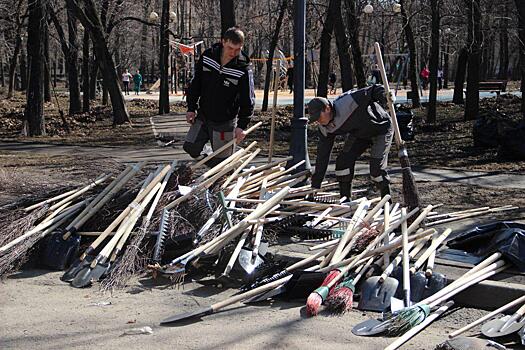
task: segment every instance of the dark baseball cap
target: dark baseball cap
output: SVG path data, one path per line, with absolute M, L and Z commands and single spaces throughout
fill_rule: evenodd
M 319 97 L 315 97 L 308 103 L 308 107 L 309 121 L 313 122 L 317 121 L 320 117 L 321 112 L 328 106 L 330 105 L 330 103 L 327 98 Z

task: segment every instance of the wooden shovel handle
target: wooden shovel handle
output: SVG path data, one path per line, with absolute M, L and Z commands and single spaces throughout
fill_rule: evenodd
M 439 235 L 437 239 L 433 240 L 431 244 L 427 250 L 420 256 L 414 265 L 414 268 L 417 270 L 421 267 L 431 254 L 435 252 L 436 250 L 450 234 L 453 231 L 449 228 L 448 228 L 440 235 Z

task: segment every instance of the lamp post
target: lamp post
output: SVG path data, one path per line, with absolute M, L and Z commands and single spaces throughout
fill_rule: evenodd
M 305 161 L 301 166 L 296 169 L 297 172 L 310 169 L 310 164 L 307 145 L 307 126 L 308 120 L 305 115 L 304 108 L 305 68 L 305 33 L 306 11 L 306 4 L 305 0 L 294 0 L 294 77 L 294 113 L 291 125 L 291 139 L 289 153 L 293 158 L 286 166 L 289 167 L 298 163 L 303 160 Z

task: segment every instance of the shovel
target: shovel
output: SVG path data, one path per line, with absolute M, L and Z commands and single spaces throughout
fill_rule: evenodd
M 140 163 L 132 167 L 128 167 L 97 196 L 66 228 L 64 232 L 53 235 L 48 244 L 45 248 L 43 258 L 43 263 L 48 266 L 53 268 L 62 270 L 69 265 L 77 253 L 80 242 L 79 236 L 75 234 L 82 226 L 86 222 L 102 208 L 108 201 L 112 199 L 115 194 L 140 170 L 145 163 Z
M 525 304 L 517 310 L 514 314 L 510 316 L 506 316 L 499 319 L 495 319 L 488 322 L 482 326 L 482 333 L 489 338 L 493 338 L 500 337 L 514 333 L 518 331 L 525 326 Z

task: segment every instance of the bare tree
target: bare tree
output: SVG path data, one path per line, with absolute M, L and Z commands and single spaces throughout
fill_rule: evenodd
M 465 111 L 464 120 L 473 120 L 478 117 L 479 107 L 479 83 L 481 55 L 480 48 L 482 39 L 481 32 L 481 17 L 480 0 L 466 0 L 467 10 L 468 37 L 467 41 L 468 45 L 467 84 Z
M 27 49 L 29 64 L 29 82 L 26 94 L 26 105 L 24 113 L 24 134 L 31 136 L 46 135 L 45 125 L 43 100 L 44 94 L 44 63 L 42 59 L 44 55 L 44 36 L 47 24 L 44 0 L 33 0 L 28 3 L 28 26 Z
M 429 65 L 430 75 L 429 80 L 430 84 L 429 101 L 427 112 L 427 123 L 436 123 L 437 84 L 437 74 L 439 62 L 440 50 L 439 52 L 440 34 L 439 36 L 440 28 L 440 14 L 439 12 L 440 0 L 430 0 L 431 8 L 431 15 L 432 21 L 431 26 L 432 30 L 431 35 L 431 39 L 430 60 Z

